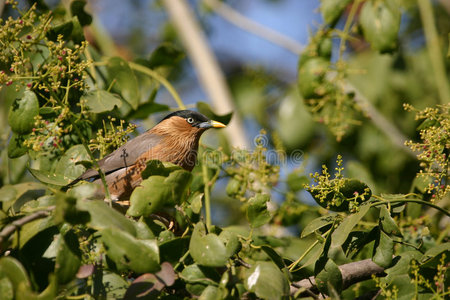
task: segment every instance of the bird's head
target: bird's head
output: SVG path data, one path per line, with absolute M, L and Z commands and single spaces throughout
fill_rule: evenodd
M 155 133 L 172 135 L 173 136 L 180 135 L 180 137 L 194 136 L 198 137 L 206 130 L 210 128 L 222 128 L 227 126 L 222 123 L 217 121 L 211 120 L 204 115 L 200 113 L 194 111 L 188 110 L 181 110 L 172 113 L 168 115 L 162 120 L 152 129 Z

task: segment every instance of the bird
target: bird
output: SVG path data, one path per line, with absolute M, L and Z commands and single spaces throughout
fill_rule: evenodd
M 222 123 L 217 121 L 211 120 L 204 115 L 198 112 L 190 110 L 180 110 L 169 114 L 153 127 L 142 134 L 132 139 L 102 159 L 97 162 L 100 170 L 104 173 L 111 200 L 116 201 L 120 201 L 128 199 L 133 191 L 142 181 L 141 173 L 146 167 L 146 162 L 152 160 L 158 160 L 175 164 L 188 171 L 192 171 L 195 165 L 197 156 L 199 141 L 202 134 L 207 130 L 211 128 L 222 128 L 227 126 Z M 88 181 L 101 185 L 101 179 L 100 175 L 96 169 L 88 169 L 80 176 L 66 186 L 66 189 L 80 181 Z M 103 186 L 100 194 L 105 195 Z

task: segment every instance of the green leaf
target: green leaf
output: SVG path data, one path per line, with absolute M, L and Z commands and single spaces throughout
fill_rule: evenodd
M 307 236 L 324 227 L 333 223 L 337 216 L 338 215 L 334 213 L 334 214 L 325 215 L 315 219 L 309 223 L 308 224 L 303 230 L 301 234 L 302 238 Z
M 38 180 L 42 182 L 50 185 L 59 186 L 64 186 L 68 184 L 72 181 L 72 178 L 68 178 L 61 174 L 56 174 L 53 172 L 43 171 L 29 168 L 30 173 Z
M 19 285 L 23 285 L 25 287 L 29 289 L 31 288 L 31 284 L 28 277 L 26 270 L 18 260 L 12 257 L 6 256 L 0 257 L 0 278 L 7 278 L 12 285 L 15 292 L 17 292 Z
M 71 37 L 72 41 L 76 44 L 80 44 L 85 40 L 84 33 L 82 26 L 79 21 L 78 17 L 77 16 L 73 16 L 75 17 L 72 17 L 73 28 L 71 33 Z
M 194 228 L 189 247 L 190 254 L 196 263 L 200 265 L 212 267 L 220 267 L 226 265 L 227 261 L 229 257 L 227 250 L 224 244 L 218 236 L 212 233 L 206 234 L 206 230 L 203 223 L 197 223 Z
M 72 21 L 71 20 L 64 23 L 51 27 L 49 31 L 46 34 L 47 38 L 55 43 L 57 40 L 58 35 L 62 35 L 65 40 L 71 39 L 70 38 L 74 25 Z
M 138 83 L 136 77 L 134 73 L 126 61 L 119 57 L 113 57 L 108 60 L 107 66 L 110 82 L 115 81 L 113 88 L 115 91 L 120 92 L 122 96 L 130 105 L 135 111 L 138 108 L 140 96 Z
M 170 107 L 168 105 L 162 104 L 157 103 L 152 101 L 139 106 L 137 110 L 136 111 L 132 111 L 128 117 L 127 115 L 127 119 L 147 119 L 149 115 L 159 112 L 168 111 Z
M 60 159 L 56 165 L 55 173 L 71 180 L 75 179 L 81 175 L 85 170 L 83 166 L 77 163 L 77 162 L 90 160 L 90 157 L 83 145 L 75 145 L 68 149 Z
M 100 231 L 99 232 L 101 236 L 101 240 L 105 246 L 106 252 L 108 256 L 115 264 L 116 268 L 120 271 L 127 271 L 131 270 L 138 273 L 155 272 L 160 269 L 159 260 L 159 250 L 155 240 L 138 240 L 128 233 L 124 231 L 110 228 L 107 228 Z
M 162 66 L 175 66 L 185 57 L 185 53 L 181 49 L 170 43 L 164 43 L 160 45 L 152 52 L 148 62 L 146 65 L 151 69 Z
M 72 190 L 68 193 L 62 193 L 64 192 L 55 193 L 54 198 L 56 203 L 56 207 L 53 215 L 55 224 L 61 224 L 67 222 L 73 225 L 78 224 L 85 224 L 90 221 L 90 214 L 86 211 L 81 210 L 77 209 L 77 198 L 73 195 L 75 194 Z
M 11 282 L 8 277 L 4 276 L 6 275 L 0 272 L 0 296 L 1 294 L 3 298 L 1 299 L 8 300 L 13 300 L 14 298 L 14 291 L 13 286 Z
M 204 193 L 195 192 L 195 193 L 190 196 L 188 201 L 190 202 L 190 208 L 191 208 L 193 213 L 198 214 L 200 213 L 203 205 L 202 202 L 204 194 Z
M 35 118 L 39 113 L 39 104 L 36 96 L 33 92 L 29 91 L 25 91 L 23 97 L 20 99 L 15 99 L 11 105 L 9 111 L 8 117 L 8 121 L 12 131 L 19 134 L 26 134 L 31 132 L 34 126 L 35 122 Z
M 333 27 L 337 22 L 342 14 L 347 5 L 352 1 L 350 0 L 321 0 L 321 3 L 320 10 L 326 23 Z
M 374 247 L 374 253 L 372 259 L 373 262 L 382 267 L 385 268 L 389 267 L 392 263 L 393 256 L 394 250 L 394 243 L 392 239 L 380 229 L 378 238 L 375 242 Z
M 133 236 L 137 235 L 136 234 L 136 230 L 134 225 L 132 221 L 114 209 L 108 206 L 104 201 L 98 200 L 77 200 L 77 209 L 87 211 L 91 216 L 88 226 L 92 228 L 97 230 L 108 229 L 113 229 L 117 231 L 123 231 Z
M 80 247 L 77 236 L 73 230 L 69 230 L 59 239 L 58 252 L 56 257 L 55 266 L 55 274 L 58 279 L 58 283 L 65 284 L 75 279 L 75 275 L 78 271 L 81 264 L 81 252 L 79 248 Z
M 28 135 L 24 135 L 18 134 L 13 132 L 12 136 L 8 144 L 7 153 L 8 151 L 8 157 L 11 158 L 17 158 L 27 153 L 28 149 L 28 148 L 23 144 L 25 140 L 27 140 L 29 136 Z
M 233 112 L 227 113 L 229 114 L 219 115 L 215 114 L 207 103 L 203 102 L 197 102 L 196 106 L 198 111 L 208 117 L 209 119 L 217 121 L 222 123 L 226 125 L 230 122 L 233 114 Z
M 325 199 L 321 199 L 322 196 L 320 188 L 312 187 L 309 191 L 317 203 L 321 206 L 332 211 L 341 212 L 348 211 L 371 198 L 372 193 L 369 187 L 362 181 L 355 179 L 344 179 L 342 182 L 338 180 L 332 179 L 328 192 L 326 195 Z M 338 189 L 336 191 L 336 185 L 339 185 Z
M 161 208 L 165 205 L 174 205 L 180 203 L 185 196 L 185 193 L 192 179 L 192 174 L 184 170 L 177 170 L 170 173 L 169 177 L 157 176 L 152 176 L 142 181 L 141 185 L 135 189 L 131 195 L 130 200 L 131 205 L 127 212 L 127 215 L 135 217 L 143 216 L 147 216 Z
M 340 270 L 338 266 L 332 259 L 328 259 L 327 257 L 323 257 L 323 259 L 321 259 L 316 263 L 314 272 L 315 272 L 316 285 L 320 292 L 329 295 L 331 295 L 332 290 L 329 289 L 334 289 L 338 293 L 342 292 L 343 284 L 342 275 Z
M 258 261 L 246 272 L 246 276 L 244 284 L 246 288 L 250 291 L 255 293 L 257 297 L 265 299 L 281 299 L 289 294 L 289 285 L 287 280 L 284 275 L 273 262 Z
M 261 248 L 269 257 L 277 266 L 280 270 L 284 269 L 286 266 L 281 256 L 271 247 L 266 245 L 262 245 Z
M 166 177 L 170 175 L 170 173 L 176 170 L 183 170 L 180 166 L 167 162 L 162 162 L 158 160 L 151 160 L 146 162 L 146 167 L 142 173 L 142 175 L 141 175 L 143 179 L 147 179 L 148 177 L 157 175 Z
M 270 201 L 270 196 L 266 194 L 259 194 L 254 197 L 250 198 L 248 202 L 247 212 L 246 216 L 251 226 L 255 228 L 263 225 L 269 222 L 272 217 L 267 209 L 267 202 Z
M 180 275 L 180 276 L 186 283 L 186 289 L 191 293 L 198 296 L 204 291 L 207 286 L 214 285 L 218 285 L 218 281 L 220 280 L 220 276 L 214 268 L 210 268 L 194 264 L 188 266 L 184 268 Z
M 77 16 L 78 19 L 82 27 L 83 26 L 90 25 L 92 22 L 92 16 L 85 12 L 84 8 L 86 4 L 86 0 L 76 0 L 71 2 L 70 7 L 71 13 L 73 16 Z
M 222 297 L 220 290 L 217 287 L 209 285 L 203 291 L 198 299 L 201 300 L 212 300 L 223 299 L 223 295 Z
M 298 85 L 300 92 L 304 99 L 306 99 L 322 97 L 324 93 L 323 91 L 319 91 L 319 88 L 323 85 L 325 80 L 325 76 L 328 70 L 330 63 L 329 61 L 321 57 L 313 57 L 305 61 L 300 67 L 298 73 Z
M 390 52 L 396 49 L 397 45 L 398 34 L 400 27 L 401 14 L 399 5 L 395 2 L 389 1 L 379 1 L 371 0 L 365 2 L 361 10 L 359 19 L 365 38 L 371 45 L 372 49 L 379 51 L 382 53 L 386 52 Z
M 116 95 L 104 90 L 94 90 L 89 92 L 80 98 L 82 101 L 86 101 L 86 105 L 90 108 L 90 112 L 97 113 L 101 113 L 113 110 L 115 106 L 120 107 L 122 103 L 121 99 Z
M 5 185 L 0 188 L 0 202 L 9 202 L 15 200 L 18 194 L 18 192 L 15 187 L 16 186 L 10 185 Z M 4 203 L 1 208 L 5 209 L 5 207 L 3 207 Z
M 380 227 L 386 234 L 401 237 L 402 235 L 399 228 L 394 220 L 390 215 L 390 212 L 384 205 L 380 207 L 380 212 L 379 221 Z
M 386 283 L 390 284 L 395 278 L 395 277 L 405 275 L 403 274 L 408 274 L 412 260 L 419 260 L 422 256 L 422 254 L 418 251 L 415 250 L 411 251 L 407 251 L 400 254 L 399 257 L 396 257 L 393 266 L 385 270 L 385 272 L 387 275 L 384 279 Z
M 296 172 L 291 172 L 293 173 L 289 173 L 287 177 L 287 183 L 289 187 L 292 191 L 297 192 L 304 189 L 305 184 L 307 184 L 309 183 L 309 179 L 307 176 L 300 174 Z
M 345 241 L 350 233 L 357 224 L 366 214 L 370 210 L 370 205 L 363 205 L 359 207 L 359 212 L 350 215 L 346 217 L 338 227 L 332 234 L 331 239 L 332 237 L 332 242 L 331 247 L 340 247 Z
M 446 256 L 447 262 L 450 258 L 448 254 L 450 250 L 450 242 L 448 242 L 433 247 L 426 251 L 420 261 L 424 265 L 422 266 L 431 267 L 436 267 L 439 262 L 440 256 L 441 253 L 445 252 L 447 257 Z
M 38 234 L 56 225 L 55 224 L 52 216 L 44 218 L 35 220 L 24 225 L 20 228 L 18 238 L 15 234 L 12 246 L 14 247 L 18 247 L 22 248 L 26 243 L 34 238 Z
M 189 243 L 190 239 L 187 237 L 180 238 L 178 237 L 171 240 L 164 242 L 163 241 L 160 245 L 161 260 L 163 261 L 167 261 L 173 263 L 177 263 L 182 256 L 188 251 L 189 247 Z
M 106 271 L 103 272 L 102 280 L 102 284 L 105 289 L 106 293 L 106 299 L 126 299 L 124 297 L 128 287 L 129 287 L 129 283 L 123 277 L 118 274 L 112 272 Z
M 230 257 L 235 254 L 236 254 L 241 250 L 242 246 L 236 233 L 227 230 L 223 230 L 219 235 L 219 238 L 225 246 L 226 248 L 226 256 Z

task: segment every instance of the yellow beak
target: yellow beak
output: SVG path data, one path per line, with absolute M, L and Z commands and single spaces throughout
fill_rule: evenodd
M 217 121 L 211 120 L 211 126 L 215 128 L 222 128 L 226 127 L 226 125 L 222 123 Z

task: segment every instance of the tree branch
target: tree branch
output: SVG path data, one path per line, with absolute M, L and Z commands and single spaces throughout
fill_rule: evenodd
M 256 22 L 246 17 L 235 10 L 225 3 L 220 1 L 214 0 L 203 0 L 204 4 L 205 4 L 226 20 L 238 27 L 244 30 L 262 38 L 290 51 L 296 54 L 300 54 L 303 50 L 304 46 L 295 40 L 280 33 L 274 30 Z
M 23 217 L 17 220 L 16 220 L 4 227 L 0 233 L 0 249 L 2 249 L 4 243 L 15 231 L 19 230 L 22 226 L 35 220 L 49 216 L 49 212 L 53 210 L 54 210 L 55 206 L 51 206 L 44 210 L 37 211 L 29 215 Z
M 205 36 L 193 13 L 188 5 L 186 0 L 164 0 L 163 2 L 178 33 L 181 40 L 185 47 L 197 73 L 198 78 L 206 93 L 219 113 L 227 113 L 234 111 L 233 118 L 225 132 L 231 145 L 237 147 L 249 147 L 248 142 L 245 136 L 245 131 L 240 118 L 234 106 L 230 92 L 227 86 L 226 80 L 214 55 L 208 44 Z
M 231 7 L 224 3 L 216 0 L 203 0 L 203 2 L 224 19 L 234 25 L 244 30 L 254 34 L 266 40 L 282 47 L 296 54 L 300 54 L 303 50 L 304 46 L 297 42 L 269 28 L 249 19 L 235 10 Z M 346 90 L 354 92 L 356 96 L 354 100 L 369 117 L 374 124 L 378 128 L 389 138 L 394 145 L 403 150 L 410 155 L 415 157 L 414 153 L 407 147 L 404 144 L 407 138 L 371 104 L 369 100 L 356 89 L 353 85 L 346 81 Z
M 342 275 L 343 285 L 343 290 L 347 289 L 347 288 L 356 283 L 364 281 L 370 279 L 372 275 L 380 275 L 384 273 L 384 269 L 376 264 L 370 259 L 366 259 L 361 261 L 353 262 L 339 266 Z M 296 294 L 299 289 L 305 289 L 311 292 L 317 293 L 318 291 L 316 285 L 314 276 L 309 277 L 309 278 L 296 282 L 291 286 L 290 293 L 292 295 Z

